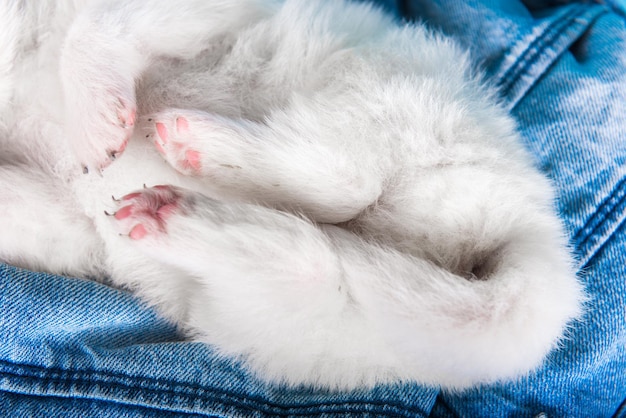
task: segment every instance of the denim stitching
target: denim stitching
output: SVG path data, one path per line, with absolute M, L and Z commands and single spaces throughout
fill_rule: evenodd
M 547 36 L 547 34 L 553 32 L 555 27 L 571 21 L 570 17 L 575 14 L 577 15 L 581 13 L 581 6 L 579 6 L 571 9 L 562 16 L 562 19 L 554 19 L 545 29 L 542 34 L 536 37 L 526 48 L 523 53 L 521 53 L 519 57 L 506 71 L 499 79 L 497 83 L 503 85 L 507 80 L 519 78 L 510 74 L 515 72 L 519 73 L 527 68 L 526 62 L 538 55 L 540 55 L 540 51 L 545 48 L 539 49 L 538 45 L 545 42 L 543 41 Z M 531 51 L 537 47 L 538 52 L 533 52 Z
M 220 415 L 192 412 L 165 410 L 161 408 L 149 406 L 120 403 L 114 400 L 71 398 L 61 396 L 47 395 L 32 395 L 7 391 L 0 389 L 0 411 L 4 412 L 6 410 L 1 408 L 4 395 L 12 396 L 18 398 L 35 398 L 40 399 L 71 402 L 75 400 L 81 401 L 83 400 L 88 401 L 90 405 L 95 405 L 107 407 L 113 405 L 119 407 L 121 404 L 126 411 L 140 411 L 140 415 L 134 415 L 132 416 L 168 418 L 179 418 L 184 414 L 185 417 L 203 417 L 220 418 Z M 11 417 L 17 416 L 14 411 L 9 411 L 14 414 Z M 74 417 L 77 415 L 63 415 Z M 107 417 L 111 415 L 107 412 Z M 25 415 L 19 415 L 20 418 Z M 90 416 L 94 416 L 92 413 Z M 127 415 L 121 415 L 125 417 Z
M 170 396 L 178 396 L 190 398 L 190 403 L 194 404 L 190 397 L 203 400 L 202 404 L 206 404 L 211 401 L 217 401 L 231 409 L 244 410 L 254 409 L 266 413 L 275 414 L 283 416 L 296 415 L 307 415 L 312 412 L 305 410 L 315 408 L 318 413 L 349 414 L 357 412 L 375 413 L 381 416 L 397 416 L 401 414 L 407 416 L 427 415 L 420 409 L 408 408 L 404 405 L 400 405 L 387 402 L 368 402 L 352 401 L 324 403 L 294 404 L 289 405 L 268 402 L 257 396 L 242 395 L 229 391 L 155 378 L 131 376 L 118 373 L 105 373 L 88 370 L 67 370 L 55 368 L 44 368 L 32 365 L 16 364 L 0 359 L 0 366 L 19 368 L 22 374 L 5 370 L 1 371 L 0 376 L 5 376 L 9 375 L 17 380 L 30 380 L 60 384 L 96 384 L 100 386 L 130 391 L 137 390 Z M 120 379 L 127 379 L 139 385 L 134 386 L 120 382 L 109 382 L 105 378 Z M 169 386 L 178 388 L 165 389 L 154 387 L 144 386 L 143 381 L 147 384 Z M 372 410 L 359 411 L 354 408 L 370 406 Z M 69 375 L 69 377 L 51 376 L 52 374 Z M 151 403 L 145 401 L 148 406 L 156 407 Z M 87 399 L 93 399 L 86 395 L 82 395 Z M 107 401 L 107 398 L 94 397 Z M 80 376 L 89 374 L 89 378 Z M 39 377 L 32 372 L 39 372 Z M 393 409 L 393 411 L 383 409 Z
M 517 61 L 511 65 L 497 83 L 505 94 L 513 90 L 516 82 L 526 73 L 528 69 L 540 59 L 546 49 L 554 45 L 575 20 L 590 10 L 583 5 L 578 5 L 567 12 L 560 18 L 553 21 L 546 27 L 542 34 L 536 37 L 528 46 Z M 594 214 L 581 229 L 576 232 L 573 239 L 582 255 L 580 266 L 584 266 L 593 255 L 603 244 L 607 237 L 593 235 L 598 231 L 605 231 L 609 229 L 604 225 L 610 220 L 615 220 L 618 214 L 612 212 L 622 204 L 626 196 L 625 178 L 617 186 L 598 208 Z M 607 13 L 609 10 L 605 10 L 594 17 Z
M 597 208 L 593 215 L 589 219 L 576 233 L 572 238 L 582 246 L 589 238 L 589 236 L 595 232 L 623 198 L 623 195 L 626 194 L 626 178 L 625 178 L 618 182 L 616 186 L 613 190 L 603 201 Z
M 626 208 L 626 179 L 623 179 L 612 192 L 604 201 L 599 209 L 587 222 L 581 231 L 587 231 L 582 239 L 576 243 L 582 255 L 581 262 L 581 266 L 585 266 L 610 238 L 612 234 L 611 228 L 611 224 L 615 223 Z M 618 230 L 619 224 L 614 225 L 613 231 Z M 609 234 L 605 236 L 608 231 Z
M 356 413 L 375 413 L 379 416 L 405 416 L 414 417 L 417 412 L 386 403 L 364 402 L 354 402 L 330 403 L 290 406 L 269 403 L 253 399 L 249 397 L 205 388 L 196 388 L 200 392 L 214 392 L 215 396 L 208 393 L 186 393 L 177 391 L 173 389 L 159 389 L 140 386 L 136 387 L 116 382 L 115 383 L 83 378 L 42 378 L 34 376 L 13 375 L 22 380 L 46 381 L 55 384 L 75 385 L 80 384 L 96 384 L 102 387 L 130 391 L 138 391 L 190 399 L 186 403 L 189 410 L 180 410 L 189 414 L 207 413 L 193 410 L 194 400 L 202 399 L 201 409 L 207 404 L 217 402 L 225 408 L 215 408 L 243 411 L 253 411 L 274 416 L 306 416 L 312 413 L 321 414 L 337 414 L 348 415 Z M 174 411 L 166 405 L 157 404 L 145 399 L 141 404 L 131 396 L 120 398 L 115 398 L 115 402 L 131 405 Z M 95 396 L 91 397 L 87 394 L 81 394 L 80 397 L 84 399 L 94 399 L 104 401 L 114 401 L 111 399 Z M 49 394 L 46 396 L 68 397 L 61 395 L 54 395 Z M 371 406 L 371 409 L 361 410 L 365 406 Z M 384 406 L 395 411 L 383 410 Z M 25 394 L 32 396 L 38 396 L 35 394 Z M 70 397 L 77 398 L 76 394 Z M 134 382 L 138 379 L 131 378 Z
M 586 12 L 588 8 L 581 6 L 577 6 L 563 15 L 561 19 L 557 19 L 550 23 L 540 36 L 537 36 L 528 46 L 517 61 L 509 67 L 509 68 L 497 83 L 505 93 L 511 91 L 514 85 L 528 69 L 532 65 L 542 56 L 544 50 L 555 43 L 555 41 L 559 39 L 561 34 L 566 30 L 575 19 Z

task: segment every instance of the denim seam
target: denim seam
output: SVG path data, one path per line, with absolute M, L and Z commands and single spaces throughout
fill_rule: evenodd
M 5 370 L 0 370 L 0 377 L 22 381 L 27 380 L 40 381 L 40 387 L 51 384 L 63 384 L 70 385 L 93 384 L 114 389 L 147 391 L 168 396 L 178 396 L 190 398 L 188 405 L 201 400 L 203 405 L 215 405 L 213 401 L 217 401 L 230 409 L 235 409 L 243 412 L 253 410 L 260 412 L 284 416 L 309 415 L 312 409 L 316 409 L 316 413 L 350 414 L 362 412 L 375 413 L 381 416 L 397 416 L 402 415 L 412 417 L 420 414 L 425 415 L 425 411 L 385 402 L 364 402 L 352 401 L 297 405 L 274 404 L 261 400 L 254 396 L 244 396 L 229 391 L 161 379 L 146 377 L 131 376 L 119 373 L 106 373 L 89 370 L 69 370 L 53 368 L 44 368 L 37 366 L 11 363 L 0 359 L 0 366 L 19 368 L 23 373 L 12 372 Z M 104 397 L 82 393 L 82 397 L 90 399 L 112 400 Z M 112 379 L 129 380 L 137 384 L 136 386 L 118 381 L 112 382 L 104 379 L 108 377 Z M 123 400 L 116 398 L 116 402 L 132 404 L 133 397 L 125 396 Z M 177 387 L 167 389 L 155 387 L 149 387 L 150 384 Z M 144 400 L 141 405 L 152 407 L 159 405 Z M 64 397 L 62 394 L 41 393 L 50 396 Z M 191 406 L 182 412 L 196 413 Z M 1 388 L 1 390 L 16 393 L 9 388 Z M 68 375 L 68 377 L 54 376 L 49 374 Z M 148 382 L 148 386 L 142 386 L 141 381 Z M 37 396 L 37 393 L 23 393 L 29 395 Z M 360 412 L 354 409 L 361 406 Z M 89 375 L 88 379 L 82 375 Z
M 219 416 L 212 413 L 208 415 L 206 413 L 196 412 L 165 410 L 162 408 L 151 406 L 132 404 L 127 404 L 116 400 L 102 399 L 96 399 L 78 398 L 79 399 L 88 401 L 91 403 L 98 403 L 106 405 L 113 405 L 117 406 L 121 405 L 126 408 L 131 409 L 150 412 L 149 416 L 156 416 L 161 417 L 165 416 L 170 417 L 179 417 L 183 414 L 190 417 L 205 416 L 215 418 L 219 418 Z M 44 399 L 50 399 L 70 401 L 76 400 L 77 398 L 70 398 L 61 396 L 51 395 L 44 394 L 40 395 L 20 393 L 0 389 L 0 394 L 6 394 L 21 397 Z M 0 411 L 7 412 L 7 409 L 0 409 Z M 142 417 L 149 415 L 141 414 Z M 0 403 L 2 400 L 0 397 Z
M 560 19 L 555 19 L 546 27 L 544 31 L 531 42 L 520 56 L 506 71 L 497 82 L 501 87 L 504 92 L 508 92 L 519 78 L 525 73 L 527 69 L 541 57 L 542 53 L 546 48 L 554 43 L 574 19 L 585 12 L 587 9 L 579 5 L 566 12 Z
M 588 240 L 589 236 L 594 233 L 613 210 L 618 205 L 624 194 L 626 194 L 625 188 L 626 178 L 625 178 L 620 181 L 612 191 L 602 202 L 597 208 L 593 215 L 589 219 L 578 231 L 574 236 L 574 240 L 582 245 Z M 584 235 L 584 238 L 579 238 Z
M 593 256 L 604 244 L 611 236 L 611 232 L 616 230 L 620 226 L 619 218 L 626 210 L 626 177 L 618 182 L 614 189 L 604 200 L 594 213 L 594 215 L 588 219 L 584 226 L 574 235 L 574 241 L 581 254 L 581 266 L 585 266 Z
M 572 42 L 562 42 L 563 34 L 574 30 L 581 33 L 588 28 L 591 23 L 600 16 L 609 12 L 607 8 L 600 6 L 576 5 L 564 13 L 560 17 L 555 19 L 525 48 L 516 61 L 509 66 L 502 76 L 495 78 L 501 92 L 508 98 L 508 109 L 512 110 L 552 64 Z M 533 76 L 533 80 L 525 85 L 523 89 L 513 94 L 517 89 L 516 85 L 523 76 L 528 73 L 528 69 L 538 64 L 543 56 L 545 51 L 551 48 L 557 52 L 556 56 L 547 63 L 541 73 Z M 567 36 L 565 41 L 572 37 Z

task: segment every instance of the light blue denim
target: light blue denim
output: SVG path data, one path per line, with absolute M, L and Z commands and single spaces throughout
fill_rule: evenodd
M 536 158 L 537 165 L 553 180 L 558 192 L 558 208 L 567 229 L 590 299 L 585 317 L 573 325 L 561 349 L 551 354 L 543 368 L 515 383 L 486 386 L 455 395 L 413 384 L 382 386 L 370 391 L 335 393 L 268 386 L 257 381 L 234 361 L 217 357 L 206 345 L 184 342 L 174 329 L 130 294 L 87 280 L 36 274 L 0 264 L 0 416 L 91 417 L 257 416 L 518 417 L 626 417 L 626 110 L 626 1 L 601 2 L 490 0 L 380 0 L 381 4 L 406 20 L 420 20 L 455 37 L 472 51 L 473 59 L 488 72 L 488 81 L 500 88 L 502 98 L 517 119 L 526 145 Z

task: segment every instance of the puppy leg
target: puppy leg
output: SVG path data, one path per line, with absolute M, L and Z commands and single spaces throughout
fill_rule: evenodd
M 243 199 L 304 214 L 318 222 L 337 223 L 350 220 L 370 205 L 374 204 L 382 192 L 387 168 L 384 148 L 375 153 L 367 143 L 357 144 L 335 139 L 327 132 L 309 130 L 295 118 L 288 123 L 278 123 L 273 126 L 246 120 L 235 120 L 200 111 L 169 109 L 149 117 L 146 127 L 147 135 L 170 164 L 183 174 L 204 177 L 207 182 Z
M 397 380 L 409 380 L 455 388 L 518 376 L 537 366 L 559 338 L 568 321 L 579 312 L 580 288 L 569 284 L 569 277 L 540 263 L 523 263 L 514 251 L 497 267 L 492 280 L 470 281 L 428 261 L 360 240 L 356 235 L 333 226 L 319 227 L 308 221 L 280 211 L 249 204 L 226 204 L 183 189 L 161 186 L 126 195 L 113 219 L 134 247 L 156 261 L 174 266 L 198 280 L 197 291 L 189 296 L 188 325 L 199 339 L 216 345 L 223 353 L 242 356 L 263 378 L 297 385 L 303 383 L 344 388 Z M 537 245 L 532 240 L 522 245 Z
M 123 151 L 135 127 L 137 107 L 135 93 L 135 82 L 154 56 L 168 56 L 186 59 L 191 58 L 208 46 L 212 38 L 231 31 L 235 31 L 268 13 L 267 7 L 255 0 L 230 2 L 218 1 L 203 1 L 171 2 L 163 0 L 147 2 L 136 0 L 126 1 L 100 2 L 86 9 L 77 18 L 70 29 L 63 48 L 61 58 L 61 74 L 66 104 L 70 139 L 78 159 L 86 169 L 103 169 Z
M 68 201 L 69 191 L 42 174 L 27 170 L 20 167 L 2 166 L 0 170 L 0 232 L 0 259 L 5 262 L 25 268 L 53 273 L 80 276 L 103 277 L 103 247 L 91 222 Z

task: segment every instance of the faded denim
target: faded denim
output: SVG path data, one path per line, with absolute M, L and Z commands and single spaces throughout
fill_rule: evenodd
M 31 416 L 62 417 L 286 416 L 491 417 L 596 417 L 626 416 L 626 92 L 626 0 L 598 2 L 489 0 L 380 0 L 387 9 L 406 20 L 419 20 L 454 37 L 471 50 L 473 59 L 486 70 L 488 81 L 499 87 L 503 100 L 517 119 L 526 145 L 536 158 L 537 165 L 553 180 L 558 192 L 558 206 L 580 268 L 580 275 L 590 295 L 586 317 L 573 325 L 561 349 L 551 354 L 543 369 L 515 383 L 487 386 L 457 395 L 411 384 L 382 386 L 370 391 L 333 393 L 268 386 L 258 382 L 233 361 L 217 357 L 206 345 L 183 342 L 176 331 L 130 294 L 87 280 L 39 274 L 0 265 L 0 416 L 14 417 Z

